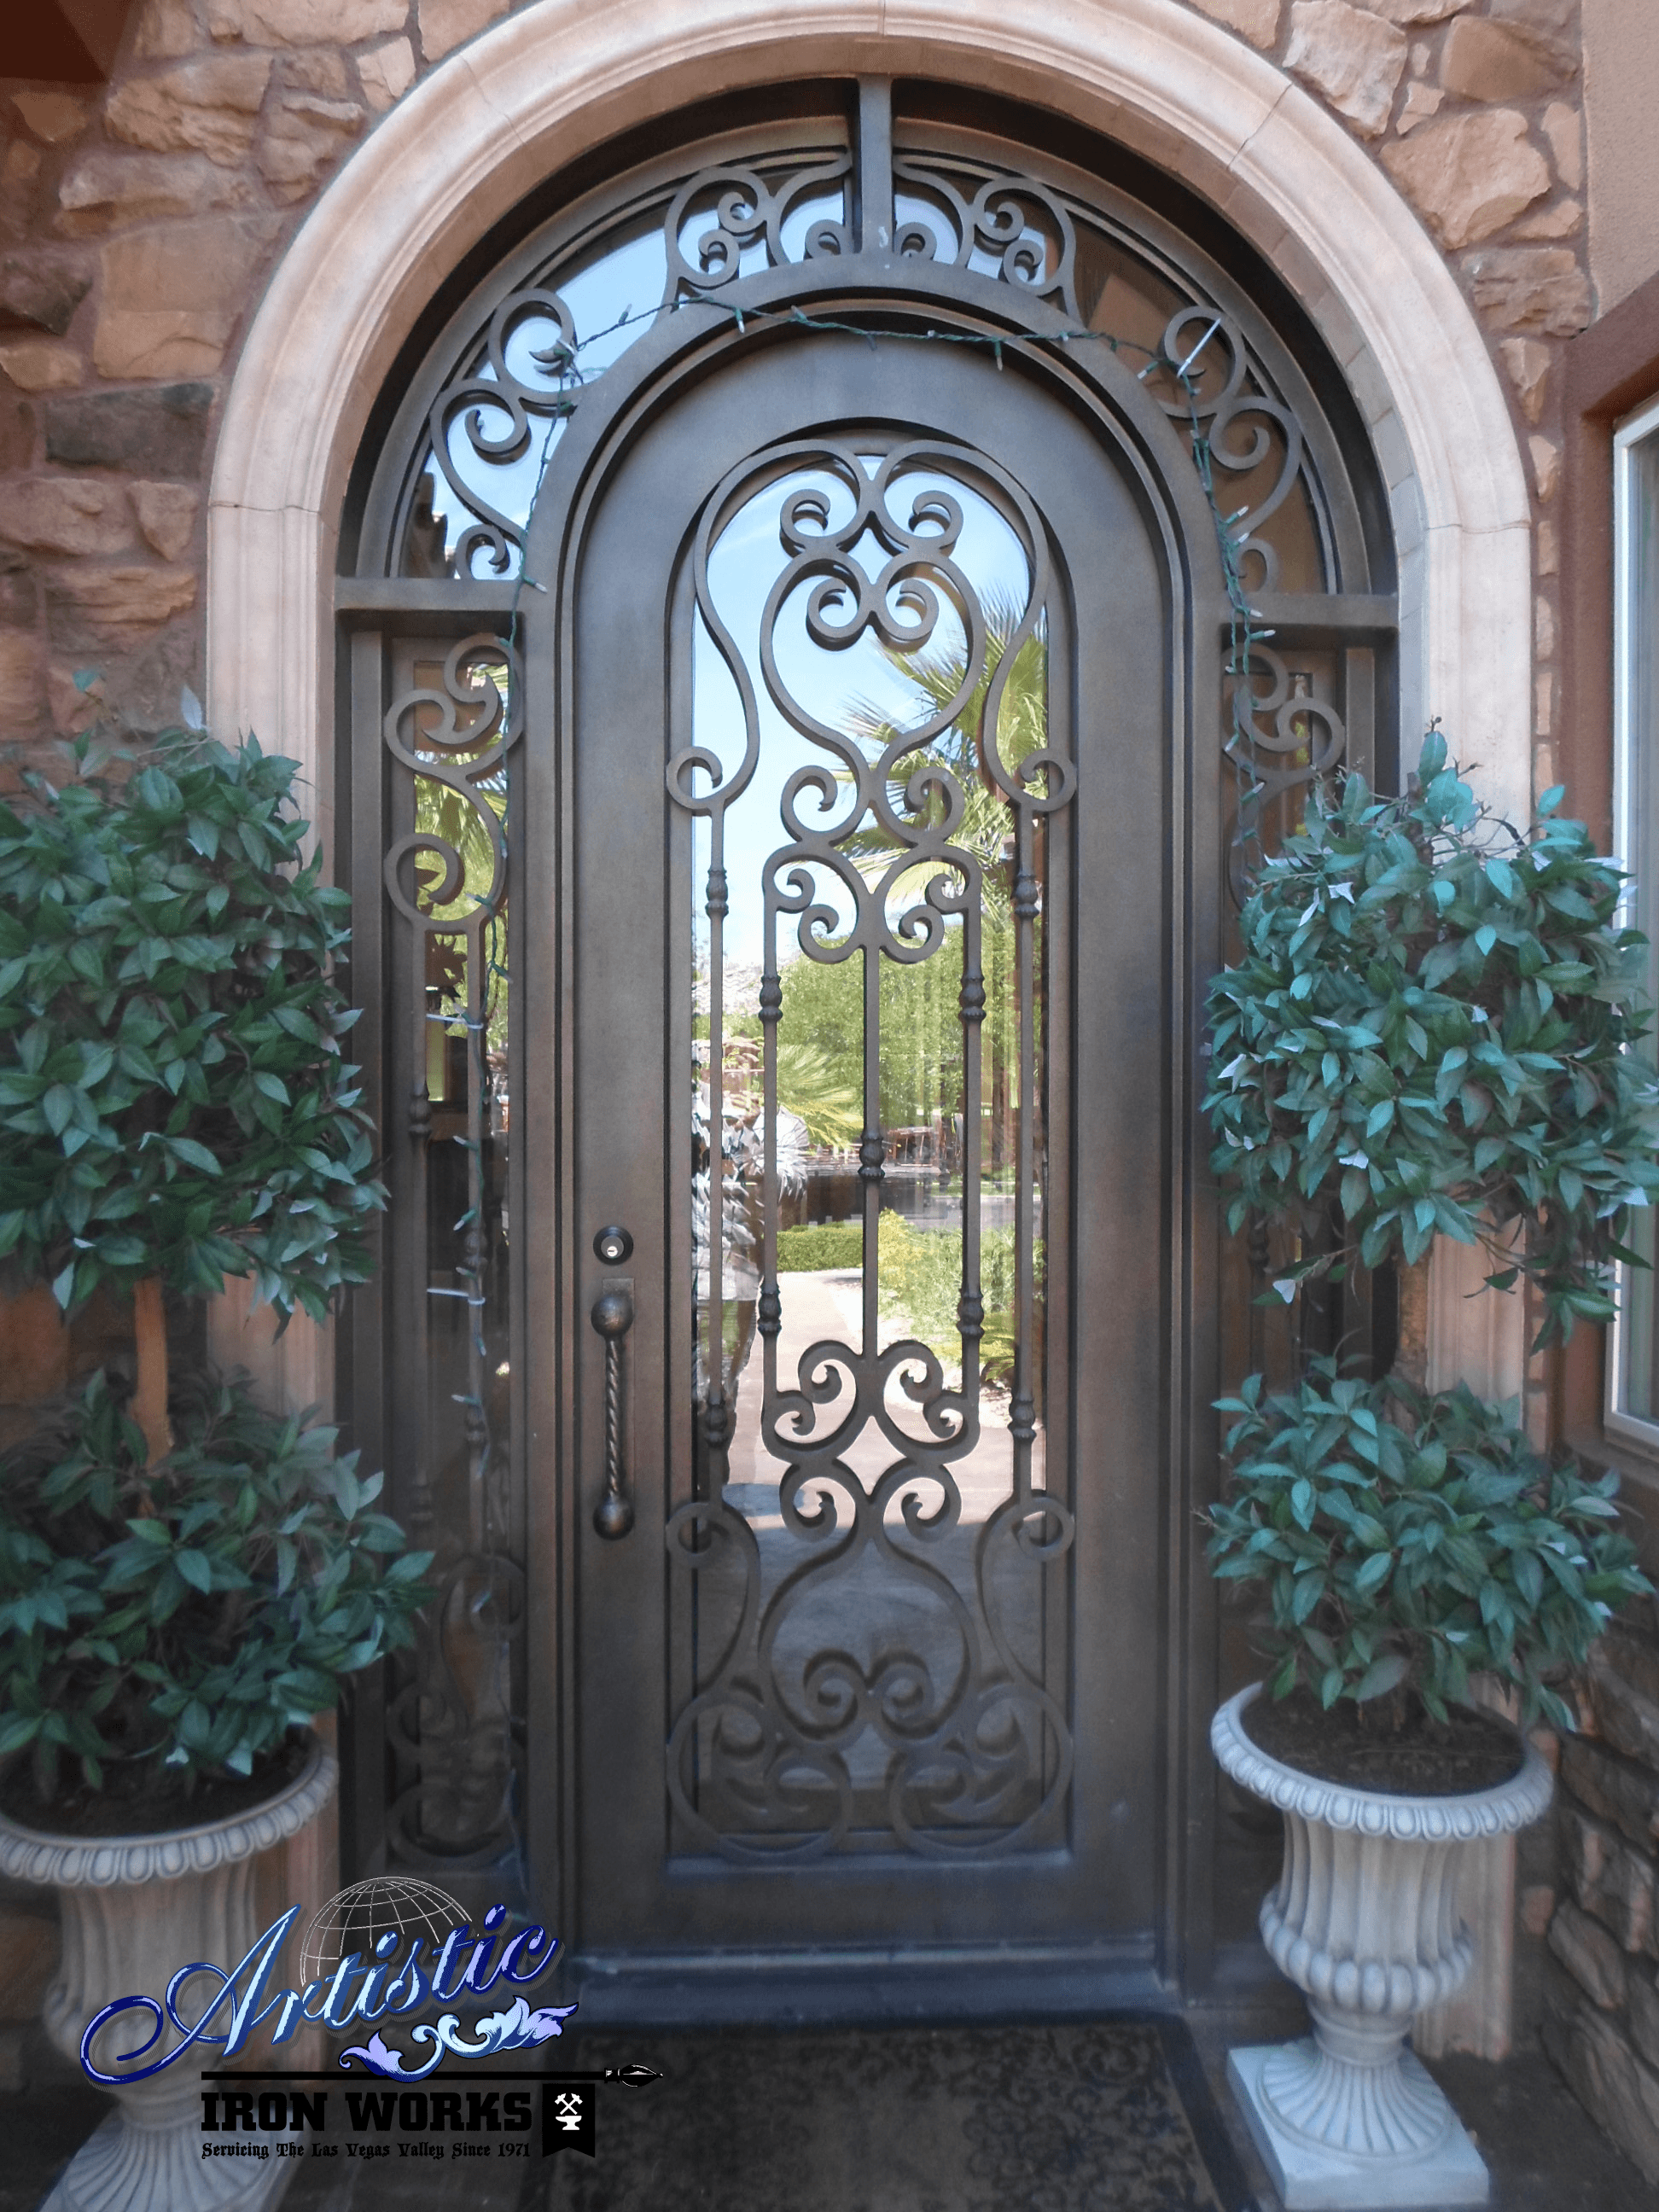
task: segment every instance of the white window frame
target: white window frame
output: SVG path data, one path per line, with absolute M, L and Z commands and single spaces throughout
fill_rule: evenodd
M 1642 823 L 1637 817 L 1640 781 L 1635 771 L 1637 693 L 1634 669 L 1635 654 L 1641 642 L 1659 656 L 1659 632 L 1644 641 L 1637 636 L 1636 579 L 1632 526 L 1638 449 L 1659 435 L 1659 398 L 1654 398 L 1615 425 L 1613 447 L 1613 617 L 1614 841 L 1620 864 L 1633 872 L 1659 869 L 1659 850 L 1645 851 Z M 1621 1406 L 1625 1358 L 1624 1315 L 1629 1267 L 1618 1268 L 1618 1315 L 1608 1331 L 1604 1421 L 1607 1435 L 1659 1459 L 1659 1420 L 1641 1419 Z M 1620 919 L 1630 927 L 1636 921 L 1636 885 L 1627 884 Z

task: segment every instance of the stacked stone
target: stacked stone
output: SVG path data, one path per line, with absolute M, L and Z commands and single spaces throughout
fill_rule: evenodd
M 345 153 L 423 70 L 507 10 L 507 0 L 140 0 L 106 88 L 0 82 L 0 740 L 9 781 L 24 762 L 59 767 L 56 744 L 94 720 L 106 700 L 138 731 L 176 720 L 181 685 L 200 690 L 204 516 L 214 426 L 238 345 L 283 246 Z
M 1652 2182 L 1659 2184 L 1659 1609 L 1619 1628 L 1598 1645 L 1589 1672 L 1585 1731 L 1561 1746 L 1559 1823 L 1564 1893 L 1549 1923 L 1548 1948 L 1555 1963 L 1542 2026 L 1546 2047 L 1589 2109 Z
M 1374 151 L 1446 255 L 1500 361 L 1534 475 L 1535 536 L 1534 733 L 1536 789 L 1553 784 L 1559 539 L 1553 510 L 1563 442 L 1561 346 L 1592 319 L 1583 195 L 1585 179 L 1578 0 L 1194 0 L 1197 6 L 1267 52 L 1328 104 Z

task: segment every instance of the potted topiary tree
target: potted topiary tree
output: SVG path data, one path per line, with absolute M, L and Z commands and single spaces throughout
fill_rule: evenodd
M 1216 1715 L 1211 1738 L 1224 1770 L 1285 1815 L 1285 1872 L 1261 1908 L 1261 1931 L 1273 1960 L 1309 1996 L 1313 2043 L 1232 2053 L 1231 2071 L 1288 2204 L 1354 2203 L 1354 2167 L 1373 2178 L 1364 2203 L 1435 2204 L 1485 2201 L 1486 2172 L 1437 2088 L 1403 2047 L 1413 2014 L 1452 1995 L 1472 1965 L 1472 1945 L 1455 1910 L 1461 1847 L 1528 1825 L 1547 1808 L 1552 1776 L 1540 1753 L 1506 1724 L 1465 1703 L 1472 1675 L 1484 1672 L 1514 1688 L 1523 1723 L 1541 1716 L 1570 1729 L 1575 1716 L 1551 1680 L 1583 1658 L 1617 1605 L 1650 1589 L 1613 1521 L 1616 1477 L 1587 1480 L 1570 1457 L 1551 1467 L 1509 1421 L 1465 1389 L 1424 1395 L 1394 1376 L 1367 1386 L 1320 1358 L 1293 1391 L 1267 1395 L 1257 1376 L 1228 1401 L 1230 1491 L 1212 1515 L 1212 1571 L 1266 1600 L 1260 1641 L 1274 1668 L 1268 1686 L 1243 1689 Z
M 1540 1459 L 1508 1416 L 1462 1389 L 1428 1394 L 1419 1370 L 1365 1383 L 1316 1358 L 1290 1391 L 1271 1395 L 1257 1375 L 1229 1400 L 1231 1486 L 1212 1516 L 1212 1571 L 1267 1602 L 1261 1639 L 1274 1672 L 1221 1708 L 1211 1735 L 1224 1769 L 1285 1814 L 1285 1871 L 1261 1913 L 1271 1955 L 1310 1997 L 1312 2043 L 1232 2054 L 1234 2086 L 1290 2206 L 1481 2203 L 1486 2170 L 1433 2083 L 1403 2049 L 1413 2014 L 1452 1993 L 1473 1957 L 1455 1909 L 1460 1845 L 1528 1824 L 1548 1804 L 1549 1769 L 1517 1733 L 1463 1702 L 1476 1674 L 1510 1687 L 1523 1720 L 1574 1725 L 1554 1680 L 1580 1661 L 1617 1604 L 1650 1588 L 1612 1522 L 1616 1482 Z M 1623 878 L 1545 794 L 1539 828 L 1522 836 L 1482 811 L 1431 731 L 1407 796 L 1379 801 L 1352 775 L 1333 804 L 1316 793 L 1304 829 L 1265 865 L 1241 917 L 1244 956 L 1211 991 L 1212 1159 L 1235 1230 L 1253 1214 L 1297 1238 L 1274 1284 L 1287 1300 L 1318 1275 L 1400 1262 L 1404 1345 L 1437 1234 L 1488 1247 L 1494 1291 L 1529 1281 L 1541 1306 L 1540 1343 L 1609 1315 L 1626 1212 L 1659 1188 L 1659 1102 L 1637 1043 L 1639 938 L 1617 925 Z
M 362 1225 L 384 1196 L 372 1176 L 371 1133 L 339 1041 L 352 1021 L 333 978 L 347 902 L 301 854 L 307 826 L 292 806 L 293 763 L 172 732 L 122 781 L 94 773 L 60 791 L 33 779 L 26 806 L 0 810 L 0 1249 L 71 1310 L 103 1284 L 133 1297 L 137 1377 L 130 1393 L 102 1373 L 0 1470 L 0 1871 L 58 1886 L 64 1921 L 64 1965 L 46 2002 L 48 2029 L 76 2054 L 86 2019 L 112 1996 L 157 1989 L 191 1960 L 239 1960 L 253 1939 L 252 1858 L 313 1818 L 333 1790 L 334 1764 L 305 1722 L 335 1702 L 339 1680 L 410 1637 L 427 1555 L 412 1555 L 331 1431 L 258 1407 L 242 1378 L 168 1377 L 166 1295 L 198 1299 L 251 1273 L 257 1298 L 321 1318 L 337 1291 L 368 1270 Z M 122 2091 L 122 2109 L 80 2154 L 52 2201 L 145 2206 L 258 2203 L 273 2184 L 265 2171 L 222 2173 L 198 2155 L 194 2087 L 167 2072 Z

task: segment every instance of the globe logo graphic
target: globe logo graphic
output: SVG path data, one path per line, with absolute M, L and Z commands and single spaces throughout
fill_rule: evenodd
M 401 1876 L 380 1876 L 362 1881 L 339 1891 L 318 1910 L 307 1929 L 302 1942 L 300 1967 L 301 1985 L 331 1978 L 343 1958 L 355 1952 L 366 1962 L 374 1958 L 375 1943 L 390 1931 L 404 1939 L 392 1956 L 409 1955 L 404 1947 L 418 1938 L 427 1942 L 430 1956 L 452 1929 L 470 1925 L 468 1914 L 453 1898 L 430 1882 Z

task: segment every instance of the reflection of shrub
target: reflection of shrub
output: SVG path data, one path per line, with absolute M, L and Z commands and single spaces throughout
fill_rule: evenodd
M 860 1267 L 862 1256 L 862 1231 L 858 1223 L 836 1223 L 799 1226 L 780 1231 L 777 1241 L 779 1273 L 784 1273 Z
M 780 1105 L 804 1122 L 811 1144 L 833 1147 L 856 1146 L 863 1127 L 862 1101 L 857 1085 L 844 1079 L 825 1053 L 815 1044 L 785 1041 L 779 1043 L 776 1054 L 777 1087 Z
M 953 1361 L 960 1356 L 957 1309 L 961 1289 L 963 1239 L 960 1231 L 917 1230 L 894 1211 L 881 1213 L 879 1231 L 879 1285 L 882 1311 L 943 1358 Z M 985 1312 L 980 1363 L 986 1380 L 1012 1385 L 1015 1351 L 1013 1231 L 1005 1227 L 981 1233 L 981 1279 Z M 862 1259 L 862 1227 L 851 1222 L 795 1227 L 779 1232 L 779 1273 L 836 1268 L 860 1268 Z M 1042 1242 L 1035 1254 L 1038 1289 L 1038 1341 L 1041 1338 Z
M 918 1339 L 945 1357 L 960 1355 L 957 1310 L 961 1291 L 963 1240 L 960 1231 L 915 1230 L 897 1213 L 884 1212 L 880 1226 L 880 1291 L 884 1311 L 903 1316 Z M 981 1358 L 987 1373 L 1000 1380 L 1001 1367 L 1012 1373 L 1015 1283 L 1013 1230 L 1005 1227 L 981 1231 L 980 1273 L 986 1321 Z M 1042 1281 L 1042 1249 L 1039 1241 L 1035 1256 L 1038 1284 Z
M 1016 1317 L 1011 1308 L 986 1311 L 981 1347 L 981 1369 L 985 1379 L 1012 1389 L 1017 1352 Z

